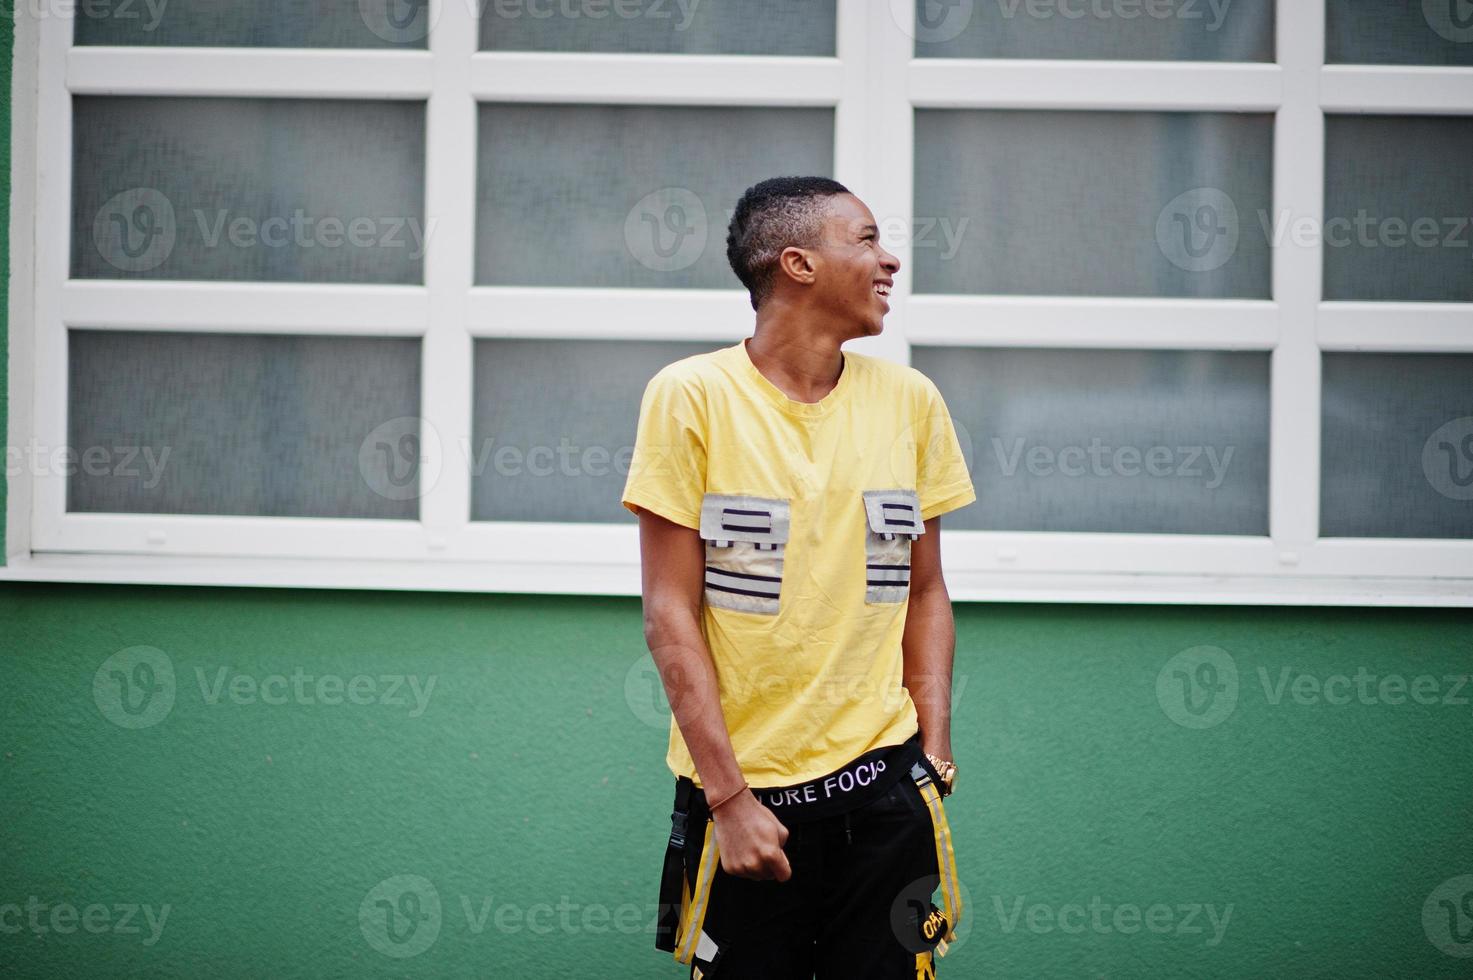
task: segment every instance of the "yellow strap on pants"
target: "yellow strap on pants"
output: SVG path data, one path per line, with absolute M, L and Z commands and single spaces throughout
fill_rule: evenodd
M 702 929 L 709 902 L 711 884 L 719 864 L 718 846 L 714 834 L 714 821 L 707 819 L 694 893 L 690 892 L 688 885 L 683 886 L 681 917 L 676 935 L 674 958 L 681 963 L 689 963 L 693 958 Z

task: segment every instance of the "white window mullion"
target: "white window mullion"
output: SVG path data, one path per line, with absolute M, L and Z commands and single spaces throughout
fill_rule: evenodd
M 65 52 L 68 89 L 77 94 L 119 95 L 423 99 L 429 94 L 432 71 L 431 55 L 424 51 L 141 46 L 137 47 L 79 46 Z
M 1391 114 L 1466 114 L 1473 110 L 1473 67 L 1377 65 L 1334 65 L 1324 67 L 1320 78 L 1321 106 L 1325 111 L 1368 112 Z
M 467 322 L 468 299 L 474 276 L 477 134 L 477 105 L 471 94 L 470 64 L 479 40 L 474 5 L 448 0 L 431 0 L 437 7 L 432 13 L 431 53 L 434 57 L 434 80 L 426 117 L 426 233 L 425 274 L 430 316 L 422 354 L 421 402 L 422 406 L 420 516 L 429 557 L 442 553 L 467 526 L 470 519 L 470 472 L 467 455 L 471 450 L 473 343 Z
M 1321 374 L 1316 325 L 1317 311 L 1322 292 L 1322 249 L 1313 236 L 1302 236 L 1309 244 L 1295 242 L 1293 223 L 1302 221 L 1321 228 L 1324 193 L 1324 123 L 1317 96 L 1325 46 L 1325 4 L 1282 2 L 1277 4 L 1278 57 L 1283 74 L 1284 101 L 1277 114 L 1274 133 L 1273 204 L 1275 211 L 1270 227 L 1286 224 L 1285 240 L 1273 249 L 1273 297 L 1280 309 L 1280 339 L 1272 358 L 1269 487 L 1270 532 L 1280 565 L 1292 569 L 1318 538 L 1319 517 Z M 1259 227 L 1258 216 L 1243 217 Z
M 471 54 L 469 91 L 481 101 L 674 105 L 793 106 L 833 106 L 840 98 L 843 84 L 840 65 L 834 58 L 707 55 L 521 52 L 484 52 Z M 442 36 L 432 41 L 437 58 L 444 48 L 445 19 L 436 28 Z M 842 25 L 845 14 L 841 8 L 838 19 Z
M 907 73 L 913 55 L 914 39 L 898 25 L 913 17 L 913 5 L 907 2 L 872 2 L 868 0 L 840 0 L 841 41 L 849 42 L 849 52 L 845 52 L 846 88 L 840 116 L 862 132 L 862 164 L 856 164 L 852 179 L 841 170 L 838 178 L 867 203 L 878 222 L 882 244 L 900 260 L 901 268 L 889 301 L 891 306 L 882 335 L 853 342 L 850 349 L 907 364 L 910 358 L 906 332 L 908 299 L 911 293 L 912 227 L 913 114 L 906 90 Z
M 1285 81 L 1279 65 L 1202 62 L 1180 62 L 999 59 L 919 59 L 909 68 L 907 89 L 915 106 L 937 108 L 1083 109 L 1157 111 L 1272 111 L 1281 102 Z
M 35 235 L 36 308 L 27 325 L 34 333 L 34 445 L 21 447 L 36 460 L 67 445 L 67 335 L 62 313 L 61 287 L 69 275 L 72 167 L 72 101 L 66 86 L 66 56 L 71 43 L 73 20 L 63 17 L 39 18 L 38 112 L 37 156 L 40 163 Z M 37 549 L 55 545 L 65 516 L 67 476 L 43 461 L 32 472 L 33 502 L 33 544 Z M 15 145 L 26 146 L 24 137 Z

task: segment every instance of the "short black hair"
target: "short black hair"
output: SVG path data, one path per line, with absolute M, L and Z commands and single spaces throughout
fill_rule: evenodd
M 786 247 L 812 248 L 820 244 L 826 197 L 851 193 L 843 184 L 829 178 L 785 176 L 767 179 L 747 189 L 738 202 L 728 228 L 727 255 L 731 267 L 748 291 L 753 309 L 772 291 L 777 259 Z

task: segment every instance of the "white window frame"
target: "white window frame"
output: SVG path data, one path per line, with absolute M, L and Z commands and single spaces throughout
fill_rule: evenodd
M 472 434 L 472 344 L 477 337 L 735 341 L 751 331 L 751 311 L 741 290 L 517 288 L 473 286 L 477 101 L 832 107 L 836 112 L 835 177 L 860 193 L 882 222 L 911 228 L 913 109 L 930 107 L 1274 112 L 1274 211 L 1321 221 L 1324 183 L 1323 112 L 1473 113 L 1473 68 L 1325 66 L 1323 0 L 1278 0 L 1276 64 L 914 59 L 905 21 L 914 3 L 839 0 L 836 58 L 478 52 L 474 1 L 433 0 L 429 51 L 71 47 L 72 20 L 62 15 L 17 21 L 9 427 L 10 446 L 66 446 L 65 334 L 68 327 L 422 337 L 423 417 L 442 440 L 442 472 L 422 496 L 419 521 L 66 513 L 64 472 L 23 473 L 9 480 L 6 580 L 638 595 L 639 551 L 635 525 L 470 521 L 471 486 L 461 450 Z M 1473 304 L 1323 302 L 1320 247 L 1274 249 L 1272 301 L 910 295 L 909 276 L 898 277 L 885 333 L 851 347 L 907 363 L 911 344 L 1132 349 L 1258 350 L 1271 352 L 1270 530 L 1268 536 L 946 531 L 946 579 L 955 600 L 1473 606 L 1473 540 L 1318 538 L 1321 350 L 1473 353 Z M 437 230 L 427 244 L 424 286 L 68 280 L 72 93 L 426 99 L 427 103 L 427 218 Z M 886 242 L 909 269 L 909 241 Z

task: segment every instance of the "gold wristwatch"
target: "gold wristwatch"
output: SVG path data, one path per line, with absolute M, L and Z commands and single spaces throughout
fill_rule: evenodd
M 943 788 L 942 793 L 943 797 L 950 795 L 954 788 L 956 773 L 956 765 L 950 761 L 943 760 L 929 753 L 925 753 L 926 757 L 936 771 Z

